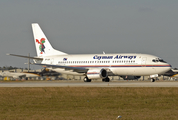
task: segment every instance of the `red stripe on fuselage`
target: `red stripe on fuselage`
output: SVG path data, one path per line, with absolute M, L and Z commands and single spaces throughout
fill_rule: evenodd
M 69 66 L 72 67 L 172 67 L 169 65 L 78 65 L 76 66 Z

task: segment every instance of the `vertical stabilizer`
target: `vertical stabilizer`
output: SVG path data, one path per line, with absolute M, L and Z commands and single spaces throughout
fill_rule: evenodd
M 52 47 L 47 38 L 43 32 L 40 27 L 37 23 L 33 23 L 32 26 L 32 27 L 34 38 L 35 45 L 38 58 L 39 57 L 47 56 L 58 55 L 67 55 L 66 53 L 56 50 Z

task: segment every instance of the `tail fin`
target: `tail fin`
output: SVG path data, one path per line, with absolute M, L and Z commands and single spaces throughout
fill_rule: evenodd
M 36 48 L 37 56 L 40 57 L 46 56 L 57 55 L 66 55 L 68 54 L 54 49 L 49 42 L 47 38 L 43 32 L 40 27 L 37 23 L 33 23 L 32 26 L 33 33 L 34 37 L 34 40 Z

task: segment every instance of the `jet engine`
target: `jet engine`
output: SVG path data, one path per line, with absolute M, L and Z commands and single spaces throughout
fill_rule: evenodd
M 105 79 L 108 75 L 106 70 L 104 69 L 90 69 L 89 71 L 88 69 L 87 75 L 88 79 Z

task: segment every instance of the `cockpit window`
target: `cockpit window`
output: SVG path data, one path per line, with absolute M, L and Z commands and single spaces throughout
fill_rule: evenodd
M 158 61 L 165 63 L 167 62 L 162 59 L 161 59 Z
M 156 58 L 151 61 L 153 62 L 160 62 L 165 63 L 167 62 L 160 58 Z

